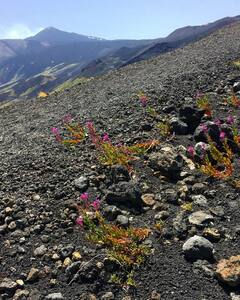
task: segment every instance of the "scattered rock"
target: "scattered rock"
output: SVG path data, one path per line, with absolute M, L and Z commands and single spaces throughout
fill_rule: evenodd
M 50 293 L 52 294 L 48 294 L 46 297 L 46 300 L 63 300 L 64 298 L 62 294 L 63 293 Z
M 111 168 L 111 176 L 114 183 L 118 183 L 122 181 L 130 181 L 130 176 L 128 171 L 125 167 L 120 165 L 116 165 Z
M 198 211 L 193 213 L 188 217 L 189 223 L 195 225 L 200 226 L 210 222 L 211 221 L 215 220 L 214 219 L 212 215 L 204 211 Z
M 155 199 L 155 195 L 153 194 L 145 194 L 141 196 L 141 198 L 144 204 L 148 206 L 152 206 L 156 203 Z
M 89 185 L 89 181 L 87 177 L 85 176 L 80 176 L 79 178 L 75 179 L 73 183 L 76 188 L 77 189 L 82 192 L 86 191 L 88 189 Z
M 182 248 L 186 258 L 189 260 L 194 261 L 198 259 L 211 259 L 213 256 L 213 244 L 208 240 L 200 236 L 194 235 L 196 236 L 194 236 L 190 238 L 184 243 Z
M 125 227 L 129 226 L 129 221 L 128 217 L 127 217 L 123 215 L 118 215 L 116 221 L 118 225 Z
M 37 248 L 34 250 L 34 254 L 35 256 L 39 256 L 39 257 L 44 255 L 44 253 L 45 255 L 47 251 L 47 247 L 45 245 L 41 245 L 41 246 Z
M 235 287 L 239 286 L 240 284 L 240 255 L 236 255 L 238 256 L 233 256 L 228 259 L 223 259 L 218 262 L 216 270 L 217 278 L 218 276 L 219 280 L 230 286 Z
M 29 273 L 28 274 L 27 279 L 25 279 L 29 282 L 33 282 L 37 280 L 38 280 L 40 272 L 39 273 L 39 269 L 35 268 L 31 268 Z
M 27 299 L 28 295 L 29 295 L 29 291 L 27 290 L 22 290 L 18 289 L 14 295 L 13 298 L 13 300 L 20 300 Z
M 151 153 L 149 156 L 149 164 L 152 169 L 156 171 L 160 171 L 163 175 L 169 178 L 175 179 L 179 178 L 183 167 L 183 159 L 182 157 L 174 148 L 170 147 L 164 147 L 166 148 L 162 148 L 159 152 Z
M 114 294 L 112 292 L 108 292 L 102 296 L 101 299 L 104 300 L 111 300 L 115 299 Z
M 130 182 L 120 182 L 116 185 L 112 185 L 106 193 L 106 194 L 105 198 L 107 203 L 111 205 L 113 204 L 118 205 L 123 205 L 128 207 L 132 207 L 139 208 L 142 206 L 141 193 L 141 191 L 139 185 L 133 181 L 128 181 Z
M 203 231 L 203 236 L 210 240 L 211 241 L 219 241 L 221 239 L 221 235 L 218 229 L 216 228 L 205 228 Z
M 1 294 L 5 293 L 11 296 L 12 295 L 14 294 L 18 287 L 18 284 L 10 279 L 11 278 L 4 278 L 0 284 L 0 292 Z

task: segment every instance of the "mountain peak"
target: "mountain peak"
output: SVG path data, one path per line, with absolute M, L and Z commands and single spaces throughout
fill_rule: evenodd
M 74 42 L 92 41 L 97 40 L 101 40 L 100 38 L 82 35 L 76 33 L 63 31 L 54 27 L 50 26 L 44 29 L 38 33 L 34 36 L 29 38 L 28 39 L 46 43 L 53 44 L 64 44 Z

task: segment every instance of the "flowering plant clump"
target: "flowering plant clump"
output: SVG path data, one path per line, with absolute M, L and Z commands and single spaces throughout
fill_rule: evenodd
M 98 198 L 90 202 L 88 193 L 83 193 L 80 197 L 81 204 L 76 206 L 79 214 L 75 224 L 79 225 L 83 229 L 87 231 L 87 239 L 94 243 L 102 245 L 107 248 L 107 253 L 110 259 L 114 259 L 124 270 L 128 270 L 135 265 L 140 265 L 145 259 L 146 255 L 150 254 L 150 248 L 141 243 L 150 235 L 150 230 L 146 228 L 137 228 L 133 227 L 125 228 L 115 225 L 107 223 L 100 211 L 100 201 Z
M 224 99 L 224 104 L 227 105 L 234 106 L 232 107 L 239 108 L 240 106 L 240 100 L 234 92 L 232 92 L 232 95 Z
M 171 136 L 172 136 L 172 128 L 168 121 L 162 121 L 158 123 L 157 126 L 157 127 L 160 131 L 160 135 L 165 138 L 167 138 Z
M 54 126 L 51 130 L 53 134 L 54 134 L 57 141 L 65 145 L 70 145 L 70 146 L 79 144 L 80 143 L 84 140 L 86 136 L 85 131 L 82 125 L 78 122 L 74 121 L 74 120 L 71 115 L 66 115 L 62 120 L 63 125 L 63 129 L 61 133 L 60 134 L 60 129 Z
M 198 92 L 196 96 L 196 101 L 197 107 L 205 111 L 205 115 L 209 117 L 213 116 L 212 115 L 212 110 L 209 100 L 209 98 L 207 94 L 204 94 L 200 92 Z
M 108 165 L 121 165 L 125 166 L 130 169 L 129 162 L 135 160 L 137 155 L 144 153 L 159 143 L 155 140 L 143 143 L 141 143 L 131 146 L 127 146 L 120 144 L 114 145 L 106 132 L 102 137 L 97 133 L 95 128 L 93 122 L 87 122 L 87 126 L 91 140 L 100 154 L 99 158 L 101 163 Z
M 188 147 L 187 151 L 189 155 L 195 163 L 196 167 L 206 175 L 220 179 L 225 179 L 230 177 L 233 173 L 233 153 L 232 149 L 228 146 L 228 139 L 225 132 L 220 129 L 221 122 L 218 120 L 213 123 L 217 124 L 218 122 L 220 130 L 219 139 L 221 145 L 220 149 L 216 142 L 215 144 L 208 133 L 208 128 L 206 124 L 202 124 L 202 130 L 207 137 L 208 145 L 208 149 L 206 152 L 206 147 L 202 145 L 202 152 L 200 156 L 200 162 L 195 161 L 196 153 L 195 148 L 192 146 Z M 231 118 L 229 118 L 229 121 L 233 122 Z

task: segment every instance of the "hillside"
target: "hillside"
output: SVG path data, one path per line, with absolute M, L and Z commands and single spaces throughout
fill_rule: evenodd
M 151 59 L 132 64 L 45 98 L 0 104 L 0 199 L 0 259 L 1 265 L 0 292 L 4 300 L 15 295 L 15 299 L 69 299 L 170 300 L 206 299 L 211 300 L 237 300 L 240 294 L 239 277 L 239 265 L 231 270 L 236 275 L 222 283 L 216 278 L 216 267 L 221 259 L 239 255 L 240 236 L 239 223 L 239 191 L 228 182 L 203 175 L 198 169 L 189 168 L 193 163 L 186 159 L 186 148 L 201 139 L 201 134 L 194 132 L 197 126 L 209 124 L 203 110 L 197 109 L 194 97 L 198 91 L 208 94 L 214 115 L 212 119 L 218 118 L 229 135 L 229 128 L 225 120 L 230 113 L 239 127 L 239 110 L 227 106 L 223 101 L 233 89 L 238 93 L 240 82 L 240 69 L 232 62 L 240 59 L 240 22 L 225 27 L 194 43 Z M 122 286 L 108 282 L 112 274 L 121 276 L 121 265 L 106 258 L 105 246 L 89 242 L 86 238 L 84 228 L 75 224 L 79 215 L 74 205 L 82 192 L 88 192 L 92 199 L 101 198 L 101 210 L 108 222 L 151 229 L 151 233 L 144 243 L 152 250 L 144 263 L 134 267 L 133 277 L 136 286 Z M 92 120 L 100 134 L 107 133 L 114 144 L 125 143 L 129 145 L 155 139 L 160 140 L 160 144 L 131 163 L 131 172 L 125 168 L 103 165 L 97 160 L 98 152 L 88 138 L 72 149 L 57 143 L 51 131 L 52 127 L 61 127 L 61 119 L 70 113 L 84 124 Z M 175 118 L 172 123 L 176 134 L 169 139 L 161 136 L 157 126 L 161 120 L 171 120 Z M 156 110 L 157 116 L 152 116 L 139 102 L 138 95 L 142 91 L 148 98 L 148 105 Z M 234 159 L 235 177 L 239 174 L 239 147 Z M 189 244 L 194 234 L 198 236 L 196 245 Z M 124 244 L 128 240 L 123 238 L 120 243 Z
M 95 37 L 90 37 L 74 33 L 65 32 L 52 27 L 49 27 L 43 30 L 36 35 L 25 40 L 4 40 L 0 41 L 0 101 L 11 100 L 18 98 L 24 99 L 37 96 L 39 90 L 50 92 L 57 88 L 58 85 L 72 78 L 74 80 L 77 76 L 82 77 L 90 77 L 99 75 L 135 62 L 151 58 L 158 55 L 168 52 L 198 40 L 227 25 L 238 21 L 240 19 L 238 15 L 237 17 L 227 17 L 205 25 L 183 27 L 176 30 L 166 37 L 149 40 L 106 40 Z M 30 83 L 33 83 L 33 87 L 29 87 Z

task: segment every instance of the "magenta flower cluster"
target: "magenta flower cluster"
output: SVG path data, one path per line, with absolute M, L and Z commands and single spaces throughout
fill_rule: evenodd
M 81 199 L 83 209 L 87 211 L 91 211 L 92 209 L 96 212 L 97 211 L 99 211 L 101 202 L 99 198 L 96 198 L 94 201 L 90 202 L 89 199 L 89 194 L 85 192 L 80 195 L 80 201 Z M 81 214 L 76 220 L 76 224 L 80 226 L 83 226 L 84 224 L 84 218 Z

